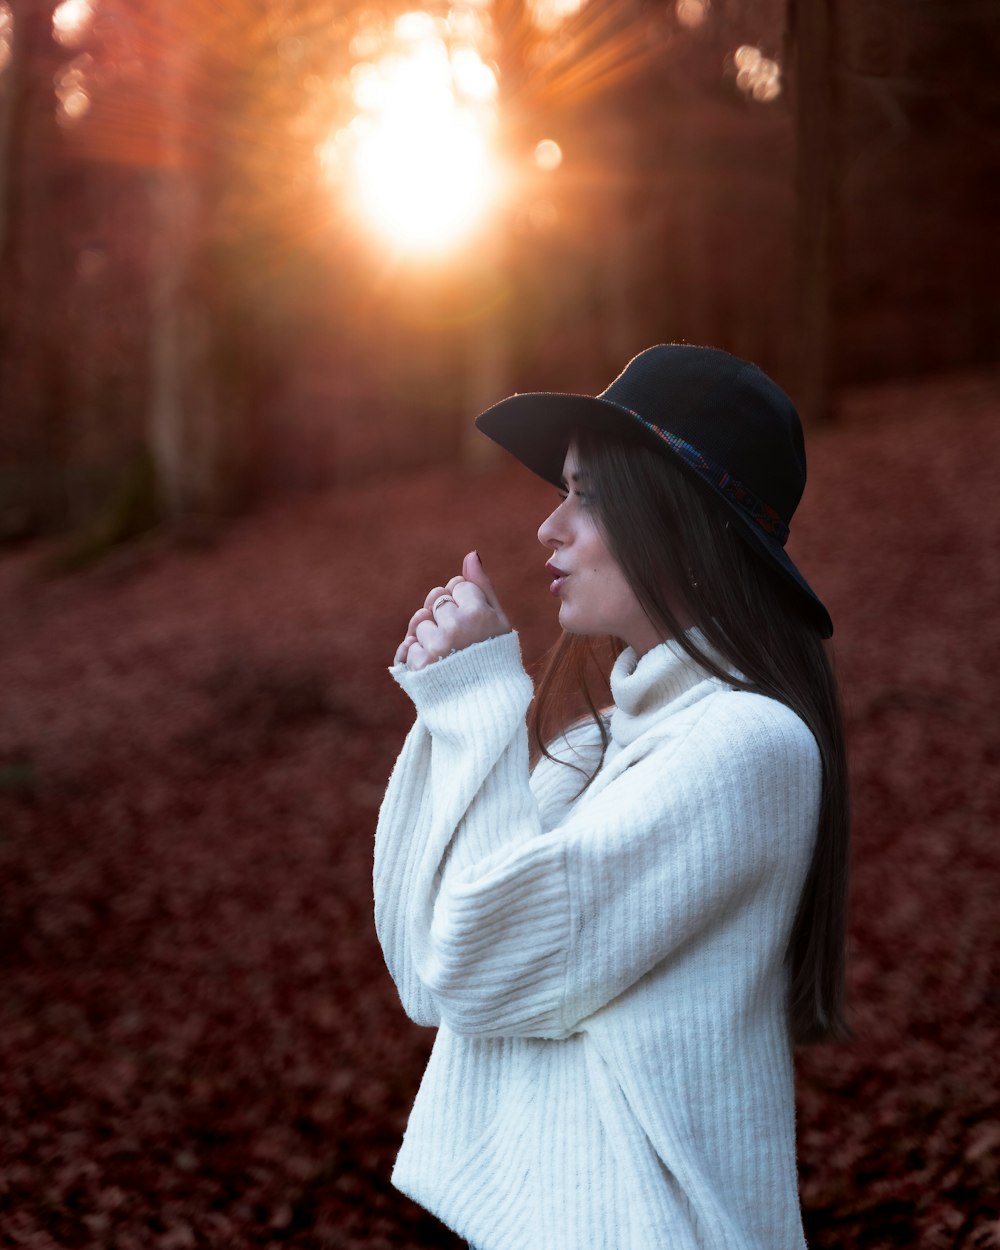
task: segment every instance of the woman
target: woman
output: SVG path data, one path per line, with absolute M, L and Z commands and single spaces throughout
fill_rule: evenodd
M 376 922 L 385 957 L 409 1016 L 439 1030 L 393 1176 L 395 1184 L 481 1250 L 789 1250 L 804 1247 L 795 1166 L 792 1043 L 840 1035 L 848 825 L 844 755 L 836 689 L 822 641 L 833 632 L 828 613 L 784 551 L 789 522 L 805 485 L 805 461 L 799 420 L 788 397 L 755 366 L 715 349 L 663 344 L 639 354 L 601 396 L 516 395 L 481 415 L 479 428 L 560 489 L 561 501 L 539 530 L 564 631 L 534 696 L 509 625 L 476 552 L 414 614 L 391 671 L 418 711 L 384 797 L 375 848 Z M 611 636 L 611 711 L 599 712 L 588 674 L 592 639 Z M 582 720 L 568 711 L 574 687 L 590 705 Z

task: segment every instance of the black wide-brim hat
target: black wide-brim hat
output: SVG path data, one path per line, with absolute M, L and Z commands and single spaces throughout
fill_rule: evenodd
M 477 427 L 543 479 L 561 486 L 565 455 L 572 437 L 580 429 L 611 433 L 628 431 L 666 454 L 707 485 L 722 500 L 740 537 L 793 587 L 824 639 L 834 632 L 829 613 L 785 551 L 790 522 L 806 484 L 806 462 L 801 423 L 790 398 L 758 366 L 715 348 L 670 344 L 651 347 L 636 356 L 602 394 L 593 396 L 559 393 L 521 393 L 495 404 L 476 419 Z

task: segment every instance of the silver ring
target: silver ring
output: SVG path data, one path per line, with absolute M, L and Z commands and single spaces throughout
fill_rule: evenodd
M 437 611 L 439 607 L 446 603 L 456 604 L 455 599 L 449 594 L 443 594 L 434 601 L 431 609 L 432 614 Z

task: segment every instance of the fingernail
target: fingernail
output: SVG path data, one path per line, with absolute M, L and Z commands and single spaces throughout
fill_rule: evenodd
M 479 563 L 481 567 L 484 567 L 482 559 L 477 549 L 475 549 L 473 553 L 476 559 Z

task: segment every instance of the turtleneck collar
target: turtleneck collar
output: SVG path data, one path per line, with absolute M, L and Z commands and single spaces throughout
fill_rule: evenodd
M 634 742 L 653 724 L 662 718 L 668 706 L 673 713 L 702 695 L 695 689 L 707 681 L 722 685 L 692 659 L 675 640 L 667 640 L 639 657 L 633 648 L 626 648 L 617 658 L 610 674 L 610 687 L 615 704 L 610 723 L 611 739 L 622 747 Z M 698 632 L 693 635 L 694 640 L 711 655 L 706 639 Z

